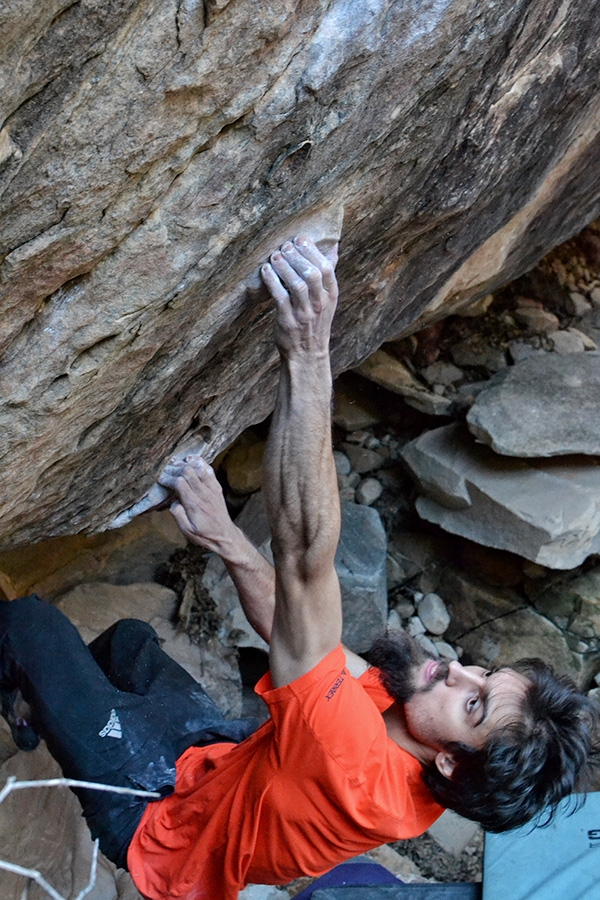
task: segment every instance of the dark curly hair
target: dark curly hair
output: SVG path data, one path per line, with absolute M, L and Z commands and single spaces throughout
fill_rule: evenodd
M 447 747 L 456 761 L 451 779 L 444 778 L 434 765 L 424 767 L 423 779 L 437 801 L 461 815 L 478 822 L 488 831 L 501 833 L 532 821 L 537 825 L 546 825 L 553 819 L 558 802 L 575 791 L 589 788 L 586 777 L 590 775 L 598 753 L 598 729 L 599 709 L 596 703 L 581 693 L 569 678 L 558 676 L 551 667 L 539 659 L 524 659 L 510 667 L 531 681 L 526 692 L 521 722 L 500 728 L 490 734 L 484 748 L 477 750 L 462 744 L 451 743 Z

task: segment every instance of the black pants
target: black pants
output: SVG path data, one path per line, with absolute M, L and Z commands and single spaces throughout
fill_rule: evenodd
M 0 602 L 0 688 L 19 688 L 34 712 L 34 724 L 66 777 L 158 792 L 162 797 L 174 791 L 176 759 L 190 746 L 226 741 L 238 742 L 249 736 L 258 725 L 254 719 L 228 720 L 194 679 L 161 649 L 155 630 L 147 623 L 127 618 L 113 625 L 87 647 L 76 629 L 60 610 L 34 596 Z M 79 788 L 75 789 L 93 837 L 99 837 L 101 851 L 120 867 L 125 867 L 128 847 L 148 801 L 144 798 Z

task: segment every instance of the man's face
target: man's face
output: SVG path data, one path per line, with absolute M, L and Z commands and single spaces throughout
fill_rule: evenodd
M 385 671 L 389 680 L 387 686 L 396 701 L 402 705 L 407 728 L 412 738 L 421 745 L 432 750 L 439 750 L 451 743 L 462 743 L 476 749 L 483 747 L 489 734 L 497 727 L 519 721 L 522 716 L 522 705 L 529 682 L 525 677 L 506 667 L 492 673 L 479 666 L 463 666 L 458 662 L 432 659 L 413 638 L 404 632 L 394 632 L 376 643 L 368 659 Z
M 507 667 L 492 673 L 479 666 L 463 666 L 457 661 L 450 662 L 428 659 L 413 673 L 414 693 L 403 705 L 407 727 L 413 738 L 430 748 L 438 750 L 453 742 L 459 742 L 477 749 L 482 749 L 491 731 L 518 721 L 522 718 L 522 705 L 529 682 L 524 676 Z

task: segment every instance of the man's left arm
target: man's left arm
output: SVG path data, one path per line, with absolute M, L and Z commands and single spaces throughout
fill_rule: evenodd
M 181 459 L 172 459 L 160 475 L 160 483 L 176 492 L 177 498 L 170 508 L 182 532 L 190 542 L 214 552 L 222 558 L 237 590 L 244 613 L 252 627 L 266 642 L 270 643 L 275 603 L 275 569 L 235 524 L 229 515 L 221 487 L 212 468 L 202 457 L 194 455 Z M 344 646 L 349 673 L 357 678 L 368 668 L 366 660 Z
M 184 459 L 172 459 L 160 475 L 159 483 L 175 491 L 176 497 L 171 506 L 171 511 L 181 531 L 190 542 L 216 553 L 222 558 L 237 590 L 244 613 L 251 626 L 266 642 L 270 643 L 275 603 L 275 570 L 231 519 L 227 509 L 222 489 L 211 466 L 199 456 L 191 456 Z

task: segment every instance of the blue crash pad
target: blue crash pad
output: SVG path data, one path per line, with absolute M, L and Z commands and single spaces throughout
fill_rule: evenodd
M 567 798 L 561 802 L 557 816 L 549 826 L 533 828 L 529 825 L 504 834 L 486 834 L 485 841 L 483 879 L 483 900 L 588 900 L 600 900 L 600 792 L 588 794 L 586 802 L 569 817 L 568 812 L 574 808 L 573 798 Z

